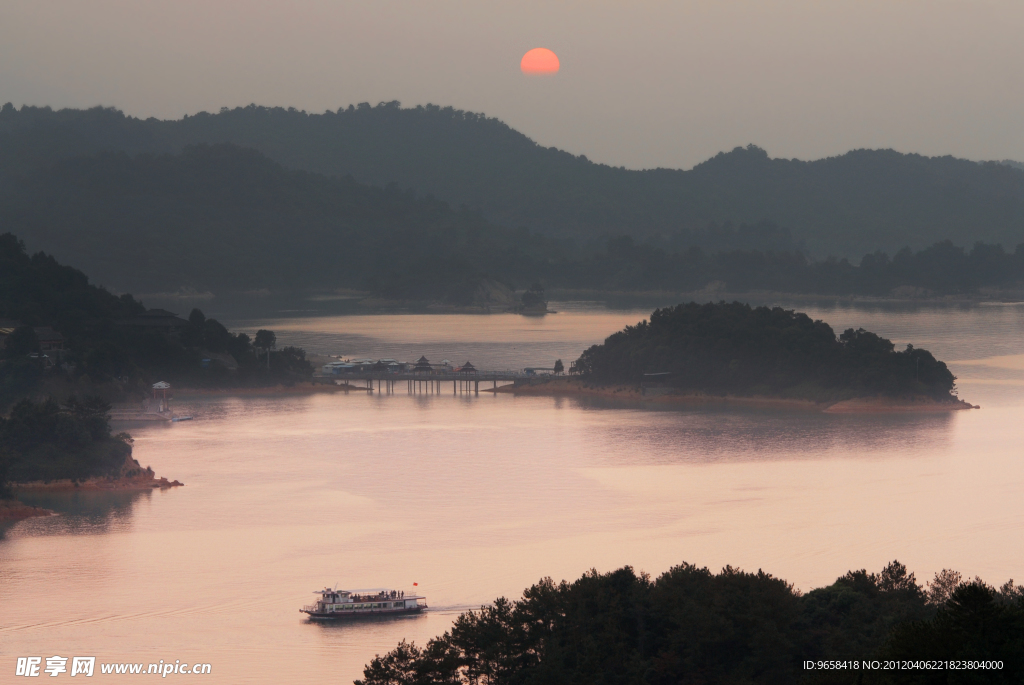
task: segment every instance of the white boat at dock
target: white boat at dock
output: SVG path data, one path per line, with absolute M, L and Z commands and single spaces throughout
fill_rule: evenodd
M 327 588 L 313 592 L 321 597 L 314 604 L 305 606 L 299 611 L 308 614 L 311 619 L 323 620 L 342 619 L 357 616 L 403 614 L 422 612 L 427 608 L 426 597 L 418 595 L 409 595 L 402 591 L 389 588 L 379 588 L 355 590 L 342 590 Z

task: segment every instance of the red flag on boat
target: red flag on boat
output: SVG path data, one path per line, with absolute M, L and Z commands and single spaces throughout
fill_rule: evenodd
M 413 585 L 414 586 L 418 586 L 418 583 L 414 582 Z

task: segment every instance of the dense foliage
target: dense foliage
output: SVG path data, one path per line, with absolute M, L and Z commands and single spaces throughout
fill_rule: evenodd
M 697 248 L 679 249 L 651 244 L 639 244 L 626 236 L 607 241 L 606 249 L 580 257 L 549 261 L 540 272 L 549 284 L 565 287 L 612 291 L 642 291 L 691 292 L 705 289 L 736 293 L 759 291 L 845 295 L 916 297 L 977 294 L 991 290 L 1024 288 L 1024 242 L 1009 254 L 1002 246 L 976 243 L 970 251 L 944 240 L 916 253 L 905 247 L 891 257 L 883 252 L 865 254 L 857 265 L 845 259 L 808 260 L 801 251 L 725 250 L 716 253 Z
M 347 180 L 287 170 L 254 151 L 226 145 L 192 147 L 177 155 L 129 155 L 109 153 L 66 160 L 6 184 L 7 193 L 0 191 L 0 225 L 95 276 L 118 291 L 171 292 L 184 288 L 200 291 L 288 291 L 343 288 L 369 291 L 381 298 L 472 304 L 488 278 L 519 287 L 539 281 L 550 288 L 632 291 L 691 292 L 706 289 L 736 293 L 763 290 L 797 293 L 883 295 L 969 294 L 987 288 L 1024 287 L 1024 247 L 1008 254 L 1001 246 L 977 243 L 969 253 L 947 241 L 918 252 L 904 249 L 891 258 L 880 251 L 866 255 L 857 267 L 846 260 L 809 261 L 787 230 L 769 222 L 735 226 L 728 223 L 641 242 L 626 236 L 584 243 L 502 228 L 467 210 L 453 211 L 446 203 L 391 186 L 381 190 Z M 131 307 L 128 301 L 104 307 Z
M 26 399 L 15 404 L 8 418 L 0 417 L 0 494 L 7 492 L 7 482 L 64 479 L 82 480 L 89 477 L 118 474 L 132 450 L 130 436 L 123 433 L 112 437 L 108 419 L 109 404 L 95 397 L 80 400 L 73 396 L 62 404 L 52 398 L 38 403 Z
M 24 326 L 9 337 L 0 350 L 0 407 L 30 392 L 49 378 L 89 389 L 98 384 L 112 384 L 130 392 L 143 392 L 154 380 L 185 381 L 195 384 L 253 384 L 285 382 L 306 377 L 313 372 L 302 350 L 288 347 L 270 355 L 270 368 L 258 359 L 260 352 L 245 334 L 232 334 L 223 325 L 195 310 L 176 337 L 126 324 L 146 310 L 142 303 L 127 294 L 118 297 L 92 284 L 84 274 L 70 267 L 61 265 L 51 256 L 41 253 L 29 256 L 23 244 L 10 233 L 0 235 L 0 319 L 19 320 Z M 65 351 L 60 365 L 45 371 L 40 361 L 27 355 L 33 351 L 32 326 L 51 326 L 65 337 Z M 202 360 L 209 352 L 229 354 L 238 362 L 238 372 L 230 372 L 221 365 L 202 366 Z
M 959 583 L 941 601 L 929 596 L 902 564 L 893 561 L 879 574 L 853 570 L 826 587 L 802 595 L 786 582 L 762 571 L 747 573 L 728 567 L 717 574 L 685 563 L 652 580 L 628 567 L 606 574 L 588 573 L 572 583 L 544 580 L 526 590 L 521 600 L 513 602 L 500 598 L 491 605 L 460 615 L 450 631 L 420 647 L 406 642 L 368 664 L 358 685 L 553 684 L 563 685 L 753 683 L 1019 682 L 1024 666 L 1019 657 L 1024 633 L 1024 604 L 1020 590 L 1009 583 L 999 592 L 981 582 Z M 804 660 L 863 660 L 898 654 L 903 658 L 1004 659 L 1004 671 L 984 674 L 987 680 L 948 680 L 944 678 L 915 680 L 920 674 L 847 670 L 820 672 L 803 669 Z M 927 656 L 947 648 L 946 656 Z
M 114 109 L 68 110 L 5 106 L 0 112 L 0 175 L 19 175 L 71 157 L 105 151 L 176 153 L 195 143 L 232 143 L 257 149 L 284 166 L 384 186 L 393 182 L 442 199 L 457 207 L 464 204 L 495 222 L 583 240 L 625 234 L 640 237 L 690 236 L 714 221 L 753 224 L 765 219 L 790 228 L 814 255 L 856 256 L 882 249 L 891 253 L 908 244 L 917 250 L 946 238 L 963 245 L 979 240 L 1013 246 L 1021 242 L 1024 223 L 1024 172 L 1004 164 L 900 154 L 891 150 L 855 150 L 841 156 L 809 162 L 772 158 L 754 145 L 722 153 L 688 171 L 664 169 L 633 171 L 590 162 L 587 158 L 538 144 L 496 119 L 447 107 L 429 105 L 407 109 L 392 101 L 373 107 L 366 103 L 316 115 L 292 109 L 249 106 L 170 121 L 133 119 Z
M 252 150 L 223 145 L 193 147 L 176 156 L 106 154 L 62 162 L 56 167 L 12 185 L 5 201 L 0 199 L 0 218 L 23 237 L 69 259 L 118 289 L 174 290 L 181 286 L 219 290 L 289 290 L 320 287 L 364 287 L 386 297 L 414 296 L 458 301 L 471 297 L 482 276 L 474 260 L 490 263 L 507 260 L 514 265 L 521 243 L 513 232 L 494 229 L 473 213 L 452 211 L 444 203 L 390 187 L 383 190 L 340 179 L 287 170 Z
M 780 308 L 756 307 L 738 303 L 690 303 L 654 311 L 650 318 L 613 335 L 585 351 L 576 362 L 573 371 L 594 382 L 636 384 L 644 380 L 644 374 L 667 374 L 657 379 L 680 390 L 724 394 L 766 395 L 823 400 L 882 394 L 892 396 L 924 395 L 937 399 L 952 399 L 955 379 L 944 363 L 935 359 L 928 351 L 910 346 L 897 353 L 892 342 L 868 331 L 848 329 L 837 338 L 831 327 L 804 314 Z

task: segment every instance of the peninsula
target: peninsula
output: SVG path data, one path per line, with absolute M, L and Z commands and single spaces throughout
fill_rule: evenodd
M 109 405 L 95 397 L 80 400 L 72 395 L 64 404 L 51 399 L 38 403 L 27 399 L 16 403 L 7 419 L 0 416 L 0 520 L 51 514 L 48 510 L 26 506 L 12 499 L 21 490 L 135 490 L 181 486 L 180 482 L 156 477 L 151 467 L 144 468 L 132 457 L 133 439 L 127 432 L 112 435 L 109 423 Z
M 40 252 L 30 256 L 21 240 L 8 233 L 0 233 L 0 415 L 20 399 L 53 397 L 60 401 L 72 396 L 95 395 L 110 402 L 142 401 L 157 381 L 171 382 L 179 389 L 266 388 L 305 382 L 313 373 L 302 349 L 289 346 L 278 348 L 274 331 L 258 330 L 253 339 L 246 334 L 229 331 L 224 325 L 195 308 L 186 319 L 164 309 L 149 309 L 129 294 L 114 294 L 94 284 L 82 272 L 57 262 L 53 257 Z
M 697 304 L 692 302 L 654 311 L 650 318 L 607 337 L 604 343 L 590 347 L 571 365 L 569 378 L 550 378 L 501 390 L 525 394 L 570 394 L 652 399 L 663 401 L 786 405 L 835 412 L 904 411 L 940 411 L 975 408 L 956 397 L 955 376 L 928 351 L 909 345 L 898 352 L 891 341 L 862 329 L 849 329 L 837 336 L 829 325 L 801 313 L 776 307 L 753 307 L 738 302 Z

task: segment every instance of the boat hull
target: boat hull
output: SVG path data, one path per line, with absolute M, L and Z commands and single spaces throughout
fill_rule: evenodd
M 309 611 L 302 609 L 299 611 L 307 614 L 311 620 L 347 620 L 365 617 L 377 617 L 421 613 L 427 608 L 424 604 L 416 607 L 400 609 L 384 609 L 353 611 L 343 611 L 325 612 Z

